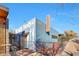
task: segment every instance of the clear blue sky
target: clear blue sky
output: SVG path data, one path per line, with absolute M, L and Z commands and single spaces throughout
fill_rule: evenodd
M 14 29 L 18 28 L 24 23 L 30 20 L 35 17 L 39 19 L 40 20 L 45 23 L 45 18 L 47 14 L 48 16 L 48 13 L 51 17 L 51 27 L 54 28 L 61 33 L 63 33 L 65 29 L 66 30 L 75 30 L 73 31 L 79 32 L 79 4 L 60 4 L 62 3 L 58 4 L 49 4 L 51 3 L 47 4 L 40 4 L 42 3 L 38 4 L 35 4 L 31 3 L 33 4 L 23 3 L 18 3 L 20 4 L 16 3 L 12 4 L 14 3 L 5 4 L 4 2 L 4 4 L 0 4 L 1 5 L 3 5 L 9 8 L 9 17 L 8 15 L 9 21 L 9 29 Z

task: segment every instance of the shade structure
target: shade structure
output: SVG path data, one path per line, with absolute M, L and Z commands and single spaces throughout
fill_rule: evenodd
M 0 7 L 0 24 L 4 24 L 5 23 L 7 19 L 6 19 L 8 15 L 8 8 L 1 6 Z

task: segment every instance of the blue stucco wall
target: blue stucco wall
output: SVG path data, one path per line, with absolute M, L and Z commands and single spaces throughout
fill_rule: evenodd
M 41 20 L 36 20 L 36 37 L 37 47 L 39 50 L 39 47 L 42 43 L 45 47 L 49 47 L 51 43 L 56 42 L 59 40 L 57 39 L 51 38 L 50 35 L 54 34 L 52 35 L 54 35 L 58 33 L 59 32 L 53 32 L 56 31 L 51 29 L 50 34 L 49 36 L 47 33 L 46 34 L 45 24 L 40 21 Z M 41 44 L 40 45 L 40 43 L 41 43 Z

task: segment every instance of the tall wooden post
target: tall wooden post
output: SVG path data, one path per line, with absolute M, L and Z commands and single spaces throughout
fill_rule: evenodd
M 50 15 L 46 16 L 46 31 L 49 36 L 50 32 L 50 16 L 48 16 Z

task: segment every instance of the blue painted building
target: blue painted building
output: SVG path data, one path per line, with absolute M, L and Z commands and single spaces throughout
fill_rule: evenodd
M 50 34 L 49 36 L 46 32 L 46 25 L 42 22 L 39 20 L 35 18 L 34 18 L 31 20 L 27 23 L 26 23 L 19 28 L 15 30 L 16 35 L 17 33 L 17 39 L 16 37 L 17 43 L 18 43 L 23 40 L 24 39 L 22 39 L 24 34 L 27 33 L 29 33 L 25 39 L 24 37 L 25 41 L 24 41 L 22 46 L 24 47 L 22 48 L 28 48 L 35 51 L 39 49 L 40 47 L 44 45 L 46 47 L 50 47 L 48 48 L 52 47 L 48 45 L 50 45 L 50 43 L 56 42 L 59 40 L 55 38 L 50 37 L 52 36 L 50 35 L 56 35 L 59 33 L 57 31 L 51 28 Z

